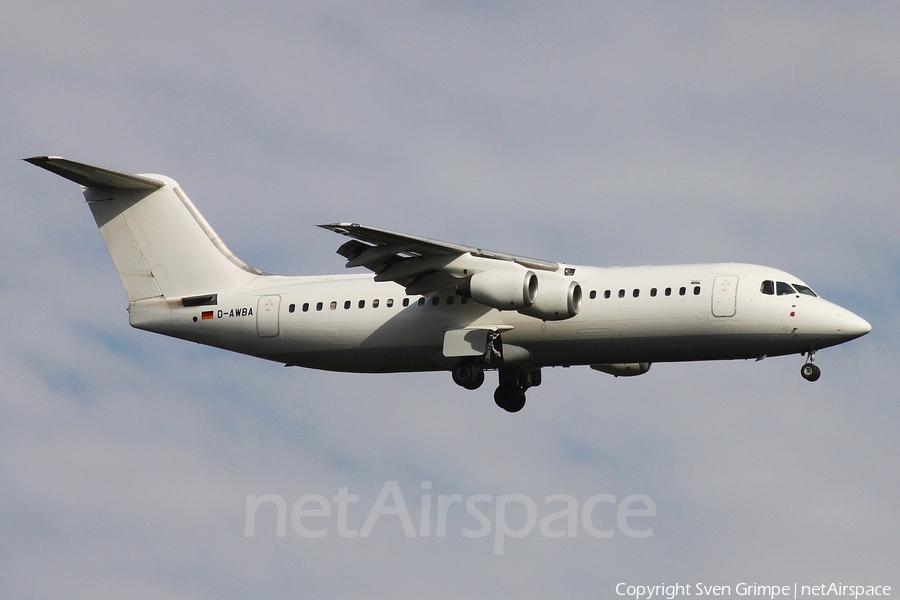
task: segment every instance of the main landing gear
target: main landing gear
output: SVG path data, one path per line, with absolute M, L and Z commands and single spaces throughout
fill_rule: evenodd
M 530 370 L 511 367 L 500 367 L 498 371 L 499 375 L 499 384 L 494 394 L 495 403 L 501 408 L 509 412 L 518 412 L 524 407 L 526 400 L 525 392 L 528 388 L 540 385 L 541 381 L 541 372 L 539 368 Z M 453 380 L 458 385 L 470 390 L 475 390 L 483 384 L 485 379 L 484 368 L 480 364 L 473 362 L 461 362 L 452 369 Z
M 469 390 L 474 390 L 478 388 L 483 384 L 485 377 L 483 368 L 479 365 L 474 363 L 460 363 L 453 368 L 452 373 L 453 381 L 457 384 Z
M 509 412 L 518 412 L 524 407 L 526 400 L 525 392 L 529 387 L 541 385 L 541 374 L 540 369 L 530 370 L 524 370 L 511 367 L 500 367 L 499 372 L 499 384 L 494 395 L 495 403 L 501 408 Z
M 821 369 L 814 364 L 815 356 L 815 350 L 811 350 L 808 354 L 806 363 L 801 368 L 801 376 L 808 381 L 813 382 L 818 380 L 821 375 Z

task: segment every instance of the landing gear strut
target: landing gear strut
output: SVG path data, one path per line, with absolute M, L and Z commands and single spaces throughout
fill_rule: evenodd
M 821 369 L 814 364 L 815 356 L 815 350 L 811 350 L 808 354 L 807 361 L 801 368 L 801 376 L 808 381 L 813 382 L 819 380 L 821 373 Z
M 495 403 L 501 408 L 509 412 L 518 412 L 524 407 L 526 400 L 525 391 L 530 387 L 540 385 L 541 381 L 540 369 L 530 370 L 525 370 L 512 367 L 501 367 L 499 371 L 499 384 L 494 395 Z

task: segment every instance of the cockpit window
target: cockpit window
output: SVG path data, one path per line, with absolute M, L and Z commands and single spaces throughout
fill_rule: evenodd
M 774 295 L 774 282 L 771 280 L 767 280 L 762 282 L 760 289 L 761 293 L 768 295 Z
M 810 296 L 817 297 L 817 294 L 807 286 L 800 284 L 795 283 L 793 286 L 799 293 Z
M 780 281 L 776 283 L 776 289 L 777 295 L 788 295 L 796 293 L 793 287 L 788 283 Z

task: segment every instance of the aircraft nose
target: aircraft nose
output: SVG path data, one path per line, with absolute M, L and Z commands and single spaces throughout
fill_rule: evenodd
M 866 320 L 851 312 L 844 310 L 841 315 L 841 327 L 840 331 L 851 339 L 860 337 L 870 332 L 872 328 L 870 324 Z
M 871 331 L 872 327 L 865 319 L 838 305 L 824 300 L 818 306 L 819 310 L 811 316 L 810 326 L 805 332 L 814 334 L 820 347 L 848 342 L 867 334 Z

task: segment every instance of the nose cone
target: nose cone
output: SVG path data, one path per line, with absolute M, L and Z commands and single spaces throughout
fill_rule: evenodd
M 860 337 L 870 332 L 872 328 L 870 324 L 864 319 L 849 311 L 841 309 L 840 320 L 840 332 L 847 337 L 848 340 Z
M 814 343 L 819 349 L 847 342 L 860 337 L 870 332 L 872 327 L 866 320 L 846 309 L 830 302 L 824 300 L 816 303 L 816 310 L 806 314 L 810 317 L 805 326 L 798 329 L 800 333 L 807 333 L 814 339 Z

